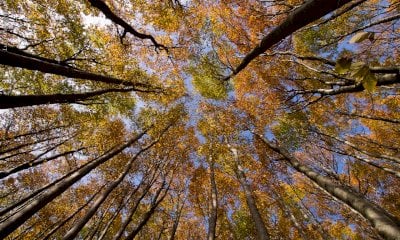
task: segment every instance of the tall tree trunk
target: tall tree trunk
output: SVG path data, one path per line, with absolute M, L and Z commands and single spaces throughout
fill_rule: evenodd
M 216 236 L 217 213 L 218 203 L 218 193 L 215 178 L 215 161 L 213 157 L 210 157 L 210 174 L 211 194 L 211 200 L 210 213 L 208 223 L 209 223 L 208 230 L 208 234 L 207 239 L 210 240 L 214 240 Z
M 133 240 L 136 236 L 147 223 L 148 221 L 154 213 L 159 204 L 163 201 L 166 196 L 168 191 L 169 191 L 169 186 L 165 188 L 166 183 L 165 180 L 164 181 L 159 189 L 156 194 L 151 204 L 151 206 L 148 212 L 146 212 L 144 216 L 135 229 L 130 233 L 128 235 L 126 238 L 126 240 Z M 165 190 L 163 194 L 159 200 L 158 198 L 164 188 Z
M 136 153 L 134 157 L 132 157 L 126 165 L 124 171 L 120 174 L 118 178 L 111 183 L 110 186 L 108 186 L 104 192 L 99 195 L 92 206 L 91 206 L 87 212 L 84 217 L 83 217 L 66 233 L 62 239 L 65 240 L 70 240 L 75 238 L 79 232 L 89 220 L 96 212 L 101 205 L 106 199 L 111 192 L 120 184 L 129 172 L 132 167 L 134 162 L 140 155 L 140 154 L 144 152 L 153 146 L 159 140 L 155 140 L 157 141 L 154 141 L 146 147 L 141 149 L 138 153 Z
M 104 209 L 100 216 L 94 216 L 98 218 L 97 219 L 93 218 L 92 222 L 93 222 L 88 233 L 84 238 L 84 240 L 94 239 L 92 238 L 95 236 L 103 222 L 106 217 L 108 212 L 113 205 L 117 198 L 114 196 L 112 200 L 108 205 L 106 209 Z M 122 198 L 121 203 L 122 205 L 122 202 L 124 198 Z
M 278 205 L 281 209 L 284 214 L 290 221 L 301 237 L 303 239 L 308 239 L 301 224 L 299 222 L 296 217 L 290 209 L 288 205 L 287 205 L 282 197 L 279 192 L 272 190 L 272 191 L 275 196 L 275 200 L 276 200 Z
M 256 134 L 269 148 L 283 156 L 287 163 L 291 165 L 293 168 L 302 173 L 331 195 L 349 206 L 367 219 L 381 236 L 386 239 L 400 239 L 400 222 L 379 206 L 371 202 L 359 195 L 350 191 L 346 188 L 335 183 L 329 178 L 322 175 L 299 162 L 298 160 L 282 147 L 274 145 L 260 135 Z
M 123 86 L 132 87 L 136 90 L 145 90 L 156 89 L 144 83 L 140 83 L 131 81 L 127 81 L 120 79 L 108 76 L 102 75 L 80 70 L 69 66 L 60 62 L 50 59 L 34 55 L 23 51 L 14 47 L 4 45 L 0 43 L 0 64 L 15 67 L 32 70 L 36 70 L 45 73 L 49 73 L 67 77 L 72 78 L 76 78 L 111 84 L 115 84 Z
M 42 194 L 37 198 L 5 221 L 0 224 L 0 239 L 7 236 L 20 226 L 28 219 L 37 212 L 62 193 L 72 185 L 78 181 L 87 174 L 98 166 L 122 152 L 125 149 L 140 139 L 147 131 L 147 129 L 141 133 L 124 144 L 120 146 L 115 148 L 106 154 L 98 158 L 94 161 L 92 161 L 85 165 L 81 168 L 67 176 L 67 177 L 56 184 L 48 188 L 47 191 Z
M 132 220 L 132 218 L 134 214 L 139 206 L 139 205 L 144 198 L 146 196 L 150 189 L 153 185 L 156 179 L 159 175 L 157 171 L 156 169 L 152 177 L 149 182 L 146 186 L 142 193 L 139 197 L 130 208 L 125 220 L 121 223 L 121 226 L 116 234 L 114 235 L 113 240 L 117 240 L 120 239 L 124 232 L 126 228 Z
M 183 208 L 184 208 L 186 200 L 186 196 L 185 199 L 184 198 L 182 204 L 179 208 L 179 201 L 177 204 L 177 210 L 176 217 L 175 217 L 173 225 L 169 239 L 169 240 L 173 240 L 175 239 L 176 231 L 177 231 L 181 216 Z
M 129 201 L 137 192 L 144 182 L 144 177 L 141 182 L 138 185 L 127 197 L 125 203 L 123 200 L 120 205 L 111 218 L 104 227 L 99 236 L 96 240 L 100 240 L 104 239 L 112 223 L 117 217 L 118 215 L 121 211 L 129 202 Z
M 83 101 L 93 99 L 93 98 L 107 93 L 126 92 L 134 91 L 136 89 L 132 88 L 123 89 L 121 88 L 111 88 L 109 89 L 101 90 L 90 92 L 81 93 L 65 94 L 38 95 L 16 95 L 18 96 L 10 95 L 0 95 L 0 109 L 4 109 L 22 107 L 40 105 L 48 104 L 67 103 L 79 103 Z
M 37 239 L 41 238 L 42 240 L 46 240 L 48 239 L 63 226 L 74 217 L 83 209 L 90 204 L 90 203 L 101 191 L 105 186 L 104 184 L 96 193 L 92 195 L 90 199 L 84 204 L 81 206 L 73 213 L 69 216 L 63 220 L 56 223 L 55 225 L 51 226 L 52 227 L 50 231 L 42 238 L 41 237 L 44 233 L 40 235 L 35 239 Z
M 41 159 L 35 159 L 32 161 L 27 162 L 17 166 L 11 169 L 4 171 L 0 172 L 0 179 L 4 178 L 10 175 L 18 172 L 41 164 L 58 158 L 64 156 L 78 152 L 84 149 L 85 148 L 80 148 L 80 149 L 69 151 L 54 155 L 53 156 Z
M 237 149 L 232 147 L 228 144 L 229 148 L 232 153 L 233 154 L 236 165 L 236 174 L 240 184 L 244 191 L 246 199 L 246 202 L 248 206 L 252 220 L 253 220 L 256 228 L 257 234 L 257 238 L 260 240 L 269 240 L 270 236 L 264 223 L 260 213 L 256 205 L 256 201 L 252 193 L 251 187 L 248 182 L 245 174 L 240 162 Z

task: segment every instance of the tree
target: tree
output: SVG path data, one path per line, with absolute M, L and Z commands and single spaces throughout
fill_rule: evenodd
M 21 239 L 269 239 L 398 239 L 400 235 L 400 142 L 400 104 L 399 93 L 400 73 L 399 1 L 331 0 L 261 0 L 191 1 L 39 0 L 32 1 L 6 0 L 0 6 L 0 182 L 0 238 Z

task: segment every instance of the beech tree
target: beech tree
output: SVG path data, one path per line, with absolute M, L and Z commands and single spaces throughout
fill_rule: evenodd
M 172 0 L 165 1 L 65 0 L 6 1 L 0 4 L 0 206 L 0 239 L 11 239 L 400 239 L 400 100 L 399 96 L 400 72 L 400 5 L 398 1 L 334 0 L 228 0 L 224 1 Z

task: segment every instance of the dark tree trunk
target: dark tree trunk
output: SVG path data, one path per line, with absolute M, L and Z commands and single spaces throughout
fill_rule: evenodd
M 232 76 L 236 75 L 247 66 L 250 62 L 270 48 L 277 43 L 296 31 L 310 23 L 335 10 L 339 8 L 352 0 L 309 0 L 288 15 L 286 19 L 279 25 L 263 38 L 259 44 L 250 52 L 246 55 L 242 61 L 235 69 L 232 74 L 228 79 Z
M 0 95 L 0 109 L 4 109 L 22 107 L 40 105 L 48 104 L 67 103 L 79 103 L 86 100 L 90 100 L 96 97 L 107 93 L 124 92 L 129 92 L 135 90 L 132 88 L 124 89 L 114 88 L 109 89 L 101 90 L 90 92 L 81 93 L 65 94 L 37 95 Z

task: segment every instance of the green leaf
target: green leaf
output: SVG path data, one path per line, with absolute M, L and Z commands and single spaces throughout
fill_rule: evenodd
M 377 79 L 375 75 L 370 70 L 369 66 L 362 62 L 358 62 L 351 65 L 351 71 L 350 76 L 355 79 L 357 83 L 361 83 L 365 89 L 369 92 L 373 92 L 375 88 L 377 83 Z
M 361 62 L 357 62 L 353 64 L 351 64 L 351 68 L 350 76 L 356 80 L 357 82 L 361 82 L 365 75 L 369 73 L 367 72 L 370 72 L 369 68 L 365 63 Z
M 374 39 L 374 33 L 372 32 L 360 32 L 356 34 L 349 40 L 349 43 L 360 43 L 365 40 L 368 39 L 371 41 Z
M 338 59 L 335 66 L 335 71 L 340 74 L 346 74 L 350 69 L 352 61 L 352 59 L 347 57 L 343 57 L 339 59 Z
M 377 83 L 377 79 L 374 73 L 371 73 L 369 70 L 368 74 L 366 74 L 362 80 L 362 84 L 365 89 L 369 92 L 373 92 L 375 89 Z

